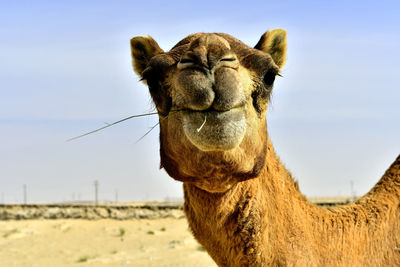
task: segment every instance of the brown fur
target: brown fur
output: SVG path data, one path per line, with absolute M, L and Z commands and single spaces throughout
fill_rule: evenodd
M 193 234 L 219 266 L 400 266 L 400 155 L 370 192 L 354 203 L 333 208 L 323 208 L 312 204 L 301 194 L 296 183 L 277 157 L 268 136 L 265 114 L 274 79 L 285 63 L 286 45 L 286 31 L 279 29 L 265 33 L 254 49 L 227 34 L 193 34 L 182 40 L 171 51 L 163 53 L 152 38 L 135 37 L 131 42 L 135 71 L 148 83 L 150 92 L 159 112 L 161 129 L 160 136 L 161 165 L 171 177 L 184 183 L 185 211 Z M 192 131 L 203 123 L 204 128 Z

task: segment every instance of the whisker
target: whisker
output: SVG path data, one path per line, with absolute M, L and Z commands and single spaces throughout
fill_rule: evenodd
M 142 136 L 135 142 L 135 144 L 142 140 L 145 136 L 146 136 L 156 127 L 166 119 L 170 116 L 171 113 L 175 113 L 183 110 L 173 110 L 171 111 L 170 111 L 168 115 L 160 120 L 159 121 L 158 123 L 157 123 L 153 126 Z
M 207 116 L 205 115 L 204 121 L 200 127 L 195 130 L 198 132 L 200 132 L 204 125 L 205 125 Z
M 158 113 L 156 112 L 152 112 L 154 113 L 148 113 L 144 114 L 134 115 L 128 117 L 112 123 L 110 124 L 106 123 L 106 126 L 104 126 L 100 128 L 94 130 L 83 134 L 66 140 L 67 142 L 86 136 L 102 130 L 127 120 L 134 118 L 148 116 L 153 115 L 157 115 Z M 143 136 L 138 139 L 135 143 L 139 142 L 141 140 L 147 135 L 158 125 L 163 121 L 168 118 L 170 114 L 182 111 L 184 110 L 171 110 L 167 116 L 163 118 L 156 124 L 149 129 Z
M 165 117 L 153 126 L 142 136 L 135 142 L 135 144 L 142 140 L 145 136 L 146 136 L 157 126 L 169 116 L 167 116 Z
M 126 118 L 120 120 L 112 123 L 110 124 L 106 123 L 106 126 L 104 126 L 100 128 L 94 130 L 83 134 L 66 140 L 67 142 L 83 137 L 94 133 L 99 131 L 117 124 L 130 119 L 140 117 L 148 116 L 152 115 L 156 115 L 159 113 L 155 112 L 152 112 L 154 113 L 149 113 L 136 115 L 130 116 Z

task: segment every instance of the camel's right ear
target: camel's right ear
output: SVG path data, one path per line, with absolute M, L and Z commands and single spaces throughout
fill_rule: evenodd
M 164 52 L 153 38 L 149 36 L 138 36 L 131 39 L 130 41 L 132 58 L 133 62 L 133 68 L 136 73 L 141 77 L 143 72 L 147 66 L 151 58 L 159 54 Z

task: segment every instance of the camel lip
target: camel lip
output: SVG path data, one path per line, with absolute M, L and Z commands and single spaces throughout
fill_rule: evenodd
M 208 109 L 199 111 L 195 110 L 184 110 L 181 114 L 185 117 L 193 117 L 193 116 L 197 117 L 199 113 L 200 114 L 203 115 L 202 118 L 206 119 L 213 119 L 214 123 L 222 123 L 221 119 L 222 120 L 229 118 L 234 114 L 243 113 L 244 111 L 244 107 L 242 107 L 244 106 L 238 107 L 227 110 L 221 111 L 213 109 Z
M 232 149 L 238 146 L 241 142 L 246 132 L 246 116 L 244 107 L 235 108 L 225 111 L 206 110 L 200 111 L 187 111 L 182 113 L 183 125 L 183 130 L 186 136 L 191 142 L 194 145 L 202 151 L 224 151 Z
M 212 107 L 209 108 L 204 110 L 195 110 L 187 108 L 182 109 L 172 110 L 170 111 L 180 111 L 188 114 L 193 113 L 198 113 L 211 114 L 209 115 L 216 114 L 214 115 L 226 113 L 233 111 L 244 110 L 245 106 L 243 105 L 238 105 L 234 107 L 229 109 L 223 110 L 217 110 Z

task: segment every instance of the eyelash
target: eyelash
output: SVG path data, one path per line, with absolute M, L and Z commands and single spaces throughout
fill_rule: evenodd
M 188 63 L 194 63 L 194 61 L 190 59 L 181 59 L 179 63 L 183 64 Z
M 231 62 L 237 60 L 234 58 L 224 58 L 220 59 L 220 61 Z

